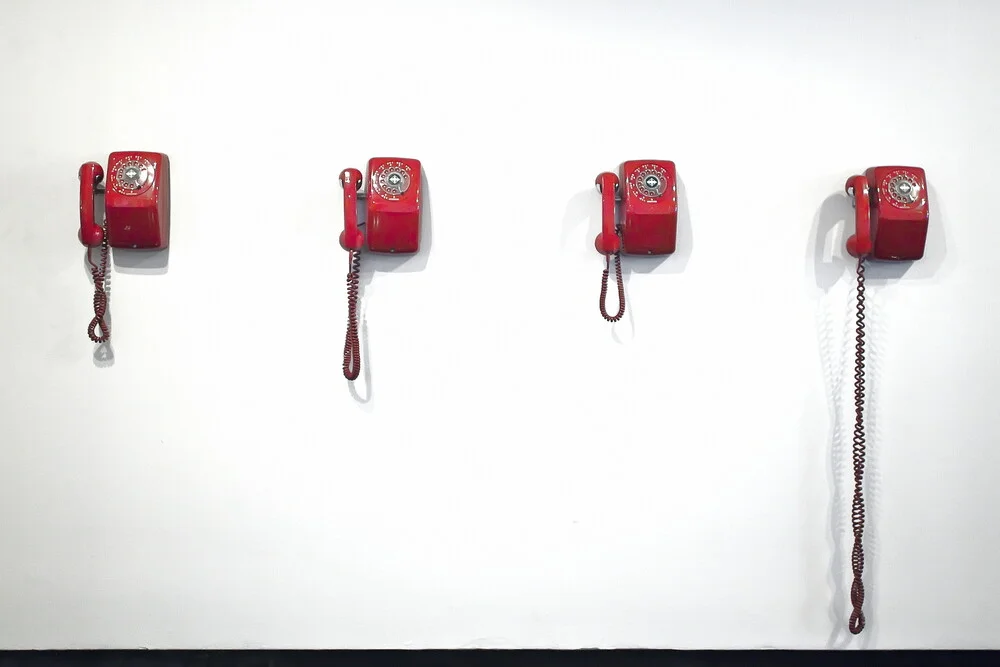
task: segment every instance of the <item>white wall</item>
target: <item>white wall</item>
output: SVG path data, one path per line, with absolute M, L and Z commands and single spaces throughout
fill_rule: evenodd
M 722 1 L 262 2 L 6 1 L 0 26 L 0 230 L 3 292 L 0 499 L 0 647 L 1000 647 L 998 347 L 996 181 L 1000 3 L 967 1 Z M 916 163 L 929 173 L 933 212 L 926 259 L 911 266 L 870 269 L 871 445 L 868 483 L 868 631 L 848 636 L 852 271 L 843 249 L 847 175 L 884 163 Z M 112 281 L 113 361 L 98 362 L 85 334 L 92 294 L 77 237 L 78 165 L 120 149 L 164 150 L 173 160 L 173 235 L 166 274 L 120 252 Z M 346 316 L 338 170 L 384 154 L 422 159 L 428 183 L 425 252 L 406 262 L 364 258 L 365 374 L 353 393 L 339 369 Z M 680 250 L 662 264 L 627 259 L 628 316 L 614 327 L 598 316 L 597 174 L 635 156 L 676 160 L 681 186 Z

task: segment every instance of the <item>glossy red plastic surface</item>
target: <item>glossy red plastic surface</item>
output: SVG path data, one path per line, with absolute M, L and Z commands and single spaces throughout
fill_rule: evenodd
M 364 244 L 364 234 L 359 230 L 357 216 L 357 196 L 362 184 L 362 176 L 359 170 L 352 168 L 347 168 L 340 173 L 340 180 L 344 194 L 344 229 L 339 238 L 340 245 L 346 250 L 360 250 Z
M 168 247 L 170 226 L 170 192 L 169 159 L 164 153 L 123 151 L 110 153 L 105 196 L 105 224 L 109 245 L 114 248 L 151 249 L 160 249 Z
M 871 216 L 870 193 L 867 179 L 863 176 L 853 176 L 846 182 L 845 191 L 855 197 L 855 233 L 846 240 L 846 247 L 849 254 L 854 257 L 868 257 L 872 251 Z
M 103 229 L 95 222 L 94 211 L 94 196 L 97 185 L 104 179 L 104 171 L 102 166 L 95 162 L 87 162 L 80 167 L 78 174 L 80 182 L 80 240 L 85 246 L 94 247 L 101 245 L 103 236 Z
M 620 240 L 616 229 L 615 210 L 616 197 L 619 189 L 619 179 L 614 173 L 608 172 L 599 173 L 595 183 L 602 198 L 602 230 L 595 240 L 595 246 L 598 252 L 605 255 L 610 255 L 620 251 Z
M 915 260 L 923 258 L 929 221 L 929 202 L 925 171 L 921 168 L 901 166 L 885 166 L 868 169 L 866 175 L 874 191 L 872 200 L 873 214 L 873 258 L 880 260 Z M 894 183 L 905 182 L 913 193 L 911 201 L 904 197 L 899 197 Z
M 658 255 L 670 254 L 675 252 L 678 208 L 675 164 L 671 161 L 655 160 L 635 160 L 625 162 L 620 168 L 621 195 L 623 203 L 622 242 L 622 252 L 627 254 Z
M 867 185 L 871 231 L 871 246 L 868 256 L 877 260 L 892 261 L 905 261 L 921 259 L 924 254 L 929 223 L 929 199 L 925 172 L 922 168 L 902 166 L 881 166 L 867 169 L 864 176 L 853 176 L 849 183 L 862 178 Z M 856 213 L 860 220 L 862 205 L 855 187 Z M 852 251 L 848 239 L 848 252 Z
M 419 250 L 421 207 L 421 165 L 418 160 L 403 158 L 373 158 L 368 161 L 367 174 L 367 211 L 366 232 L 368 249 L 372 252 L 401 254 L 414 253 Z

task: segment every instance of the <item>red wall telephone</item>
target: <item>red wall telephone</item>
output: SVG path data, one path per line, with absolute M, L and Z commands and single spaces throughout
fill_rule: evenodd
M 923 256 L 929 220 L 925 170 L 915 167 L 876 167 L 867 169 L 864 176 L 856 175 L 847 180 L 846 192 L 854 198 L 856 211 L 855 234 L 847 239 L 847 251 L 853 256 L 861 259 L 868 257 L 879 260 L 917 260 Z
M 923 257 L 929 221 L 929 203 L 924 169 L 913 167 L 884 166 L 869 168 L 863 175 L 855 175 L 848 179 L 845 188 L 855 206 L 855 231 L 846 241 L 847 252 L 857 259 L 857 314 L 855 374 L 855 396 L 856 418 L 852 441 L 854 478 L 851 518 L 854 541 L 851 559 L 853 579 L 850 595 L 853 609 L 847 626 L 853 634 L 859 634 L 865 627 L 863 574 L 864 566 L 863 538 L 865 519 L 863 487 L 866 447 L 866 437 L 864 420 L 865 386 L 865 259 L 896 261 L 915 260 Z
M 80 241 L 89 248 L 102 247 L 99 267 L 88 255 L 95 286 L 94 304 L 95 316 L 88 327 L 88 334 L 92 341 L 102 343 L 110 339 L 110 329 L 106 322 L 107 297 L 106 284 L 109 248 L 148 249 L 162 249 L 168 246 L 170 228 L 169 163 L 167 155 L 160 153 L 123 151 L 111 153 L 108 159 L 108 187 L 101 187 L 105 174 L 101 165 L 95 162 L 84 163 L 79 169 L 80 189 Z M 104 226 L 96 224 L 94 210 L 94 194 L 104 192 Z
M 421 165 L 418 160 L 402 158 L 371 158 L 368 163 L 366 179 L 369 191 L 363 191 L 361 171 L 353 168 L 344 169 L 339 176 L 344 193 L 344 230 L 339 237 L 340 245 L 349 252 L 348 293 L 348 325 L 345 343 L 343 372 L 346 378 L 353 381 L 359 376 L 361 363 L 358 324 L 358 310 L 360 271 L 360 252 L 366 244 L 369 251 L 377 253 L 406 254 L 416 253 L 419 249 L 421 206 Z M 366 199 L 366 221 L 363 231 L 357 217 L 357 199 Z
M 650 160 L 625 161 L 620 167 L 618 175 L 607 171 L 599 174 L 595 183 L 602 197 L 602 230 L 595 240 L 596 251 L 606 256 L 606 267 L 603 273 L 599 305 L 602 316 L 611 323 L 620 320 L 625 311 L 625 298 L 620 253 L 640 255 L 665 255 L 675 252 L 678 208 L 675 165 L 672 161 Z M 605 311 L 611 256 L 614 256 L 619 300 L 619 312 L 613 317 Z M 623 202 L 622 223 L 619 227 L 616 221 L 616 203 L 619 199 Z

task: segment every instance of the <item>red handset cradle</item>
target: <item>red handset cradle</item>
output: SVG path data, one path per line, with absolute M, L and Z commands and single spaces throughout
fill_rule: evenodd
M 847 239 L 847 252 L 854 257 L 888 261 L 916 260 L 923 257 L 929 221 L 929 202 L 925 172 L 921 167 L 883 166 L 866 169 L 864 176 L 854 175 L 847 181 L 846 192 L 853 196 L 856 211 L 855 233 Z

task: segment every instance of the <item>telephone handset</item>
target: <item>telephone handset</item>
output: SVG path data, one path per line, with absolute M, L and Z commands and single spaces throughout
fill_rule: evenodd
M 864 565 L 863 537 L 865 522 L 865 506 L 863 488 L 866 448 L 866 437 L 864 419 L 865 393 L 865 261 L 869 259 L 887 261 L 913 261 L 923 257 L 929 221 L 929 205 L 925 171 L 917 167 L 883 166 L 866 169 L 865 175 L 850 176 L 845 187 L 846 193 L 852 198 L 855 209 L 855 232 L 846 240 L 846 249 L 851 256 L 857 258 L 857 320 L 855 354 L 855 406 L 856 418 L 852 441 L 854 484 L 851 518 L 854 541 L 851 558 L 852 572 L 851 601 L 853 609 L 848 622 L 849 631 L 857 635 L 865 628 L 863 575 Z
M 419 251 L 421 204 L 421 165 L 418 160 L 403 158 L 371 158 L 368 163 L 366 180 L 369 189 L 364 190 L 361 172 L 353 168 L 344 169 L 339 176 L 344 192 L 344 229 L 339 238 L 340 245 L 348 251 L 349 269 L 347 277 L 348 299 L 348 323 L 344 351 L 343 373 L 351 382 L 359 376 L 361 363 L 358 327 L 358 306 L 360 286 L 360 254 L 365 245 L 371 253 L 411 254 Z M 363 230 L 357 215 L 357 202 L 360 198 L 366 201 L 366 218 Z
M 110 153 L 108 160 L 108 182 L 106 187 L 101 185 L 105 175 L 103 167 L 97 162 L 86 162 L 79 168 L 80 190 L 80 224 L 79 239 L 88 249 L 88 257 L 94 282 L 94 316 L 88 328 L 88 335 L 93 342 L 102 343 L 110 339 L 110 328 L 106 321 L 108 300 L 107 291 L 109 248 L 136 249 L 162 249 L 168 246 L 170 226 L 169 158 L 162 153 L 124 151 Z M 104 224 L 100 225 L 95 221 L 94 198 L 97 193 L 104 193 Z M 101 247 L 99 266 L 93 262 L 89 248 Z
M 598 252 L 606 257 L 606 266 L 602 278 L 599 306 L 602 317 L 611 322 L 618 322 L 625 313 L 625 297 L 621 266 L 621 254 L 656 256 L 675 252 L 678 208 L 675 165 L 672 161 L 652 160 L 633 160 L 622 163 L 618 173 L 604 172 L 598 175 L 595 184 L 602 197 L 602 230 L 595 240 L 595 246 Z M 606 302 L 612 255 L 614 259 L 619 302 L 617 315 L 609 315 L 606 309 Z M 622 225 L 616 223 L 616 201 L 622 201 Z

